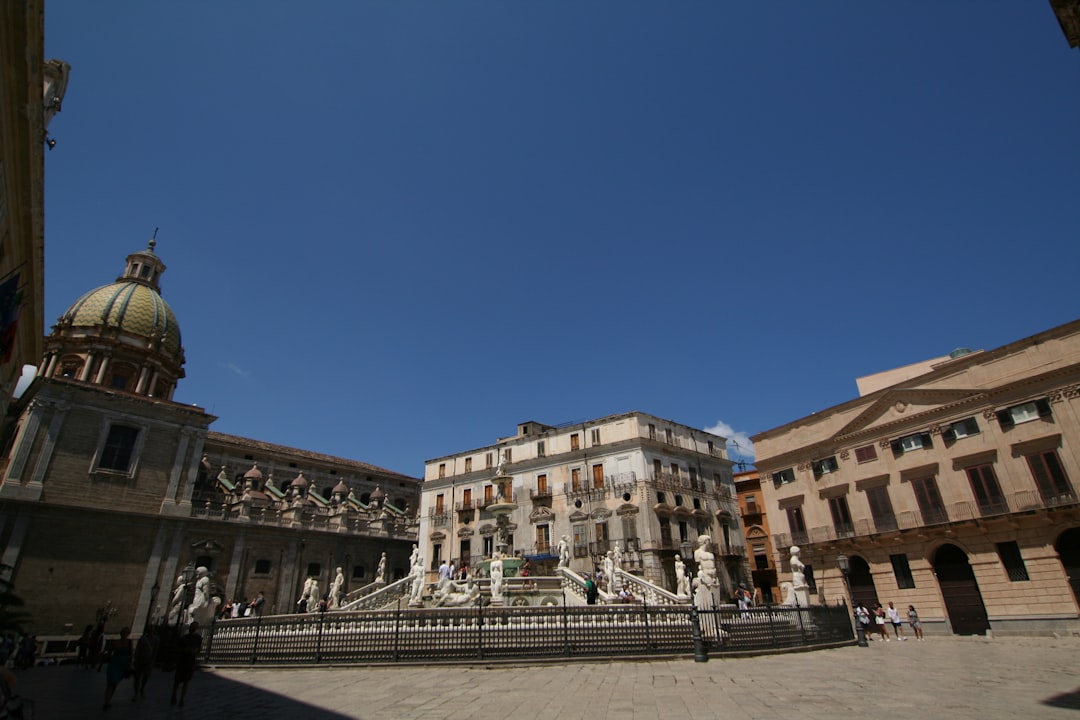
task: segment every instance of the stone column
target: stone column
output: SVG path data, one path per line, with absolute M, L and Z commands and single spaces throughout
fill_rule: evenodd
M 10 580 L 14 578 L 16 567 L 21 553 L 21 549 L 30 520 L 30 512 L 25 508 L 20 508 L 6 546 L 0 559 L 0 564 L 7 566 L 10 570 L 5 570 L 3 574 Z
M 96 377 L 95 384 L 104 385 L 106 372 L 109 365 L 110 357 L 106 352 L 102 357 Z
M 242 561 L 246 545 L 245 533 L 241 532 L 235 536 L 232 558 L 230 563 L 225 592 L 227 596 L 223 600 L 231 599 L 235 601 L 239 578 L 242 567 Z
M 129 626 L 139 632 L 145 627 L 154 611 L 151 602 L 161 604 L 162 592 L 166 599 L 171 598 L 172 587 L 170 587 L 171 579 L 168 575 L 164 576 L 159 583 L 158 593 L 154 597 L 153 586 L 154 582 L 158 580 L 158 570 L 161 564 L 163 551 L 167 529 L 164 522 L 159 525 L 147 564 L 134 615 Z
M 149 366 L 144 365 L 141 369 L 137 385 L 135 390 L 136 394 L 145 394 L 145 391 L 150 369 Z
M 181 429 L 178 444 L 172 465 L 169 481 L 161 507 L 161 513 L 171 515 L 181 514 L 177 511 L 177 504 L 176 499 L 182 473 L 185 467 L 185 459 L 193 429 L 186 427 Z
M 88 379 L 93 361 L 95 357 L 94 352 L 90 350 L 87 354 L 82 368 L 81 369 L 77 379 L 81 381 L 85 381 Z

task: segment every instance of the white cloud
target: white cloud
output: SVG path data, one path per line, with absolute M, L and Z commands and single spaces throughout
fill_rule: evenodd
M 244 370 L 236 365 L 232 363 L 219 362 L 218 366 L 229 370 L 238 375 L 242 377 L 248 377 L 250 373 Z
M 752 463 L 756 458 L 754 445 L 747 432 L 737 431 L 730 425 L 722 421 L 718 421 L 715 425 L 705 428 L 706 431 L 726 438 L 729 455 L 733 460 L 742 459 Z

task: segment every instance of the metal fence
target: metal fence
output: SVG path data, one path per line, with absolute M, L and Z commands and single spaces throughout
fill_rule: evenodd
M 851 618 L 846 606 L 801 608 L 762 606 L 740 611 L 732 605 L 701 611 L 685 606 L 652 606 L 629 604 L 597 606 L 489 607 L 390 610 L 259 617 L 219 621 L 210 628 L 206 654 L 207 662 L 220 665 L 283 664 L 379 663 L 547 658 L 623 657 L 694 654 L 696 660 L 727 653 L 818 646 L 853 641 Z

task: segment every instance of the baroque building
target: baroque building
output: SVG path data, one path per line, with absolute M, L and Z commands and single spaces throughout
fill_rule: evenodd
M 738 521 L 731 463 L 722 437 L 639 412 L 630 412 L 558 427 L 530 421 L 519 424 L 517 433 L 492 445 L 426 461 L 420 512 L 420 534 L 428 569 L 435 570 L 443 559 L 470 566 L 490 557 L 498 544 L 496 517 L 486 510 L 500 499 L 493 479 L 499 474 L 512 477 L 512 499 L 517 508 L 508 516 L 506 554 L 530 560 L 536 574 L 551 574 L 557 563 L 557 545 L 564 534 L 572 547 L 571 569 L 579 572 L 596 570 L 604 556 L 618 544 L 623 554 L 623 568 L 671 591 L 675 588 L 674 557 L 679 552 L 692 564 L 692 549 L 698 536 L 709 535 L 723 568 L 723 596 L 730 597 L 736 583 L 748 581 L 743 536 Z
M 36 364 L 41 358 L 44 327 L 44 149 L 56 143 L 46 135 L 51 118 L 59 111 L 66 90 L 70 65 L 60 60 L 44 60 L 44 0 L 11 0 L 0 4 L 0 436 L 7 436 L 11 424 L 6 410 L 26 364 Z
M 106 616 L 132 628 L 165 616 L 178 579 L 200 565 L 208 569 L 214 596 L 238 600 L 265 592 L 267 612 L 291 612 L 307 578 L 314 577 L 324 589 L 341 566 L 349 590 L 371 582 L 381 554 L 386 551 L 391 574 L 402 577 L 416 533 L 412 518 L 419 501 L 419 479 L 360 462 L 210 431 L 214 417 L 201 408 L 173 401 L 177 384 L 184 376 L 184 351 L 175 314 L 161 295 L 160 279 L 165 269 L 152 240 L 146 249 L 129 255 L 122 276 L 79 297 L 63 315 L 45 340 L 41 372 L 15 406 L 17 426 L 0 467 L 0 558 L 20 594 L 31 599 L 32 631 L 58 635 Z
M 947 356 L 859 379 L 860 397 L 754 436 L 762 490 L 781 563 L 787 563 L 789 546 L 800 546 L 803 561 L 814 569 L 819 600 L 832 602 L 846 595 L 838 560 L 844 556 L 852 601 L 916 606 L 927 632 L 969 634 L 1077 633 L 1080 627 L 1080 508 L 1075 483 L 1080 474 L 1080 320 L 989 351 L 958 350 Z

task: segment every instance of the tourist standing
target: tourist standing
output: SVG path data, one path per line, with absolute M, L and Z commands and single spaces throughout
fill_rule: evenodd
M 884 641 L 888 642 L 889 638 L 885 627 L 886 621 L 886 615 L 882 606 L 879 602 L 875 607 L 874 612 L 874 620 L 877 631 Z
M 585 577 L 586 599 L 588 605 L 595 605 L 599 594 L 596 582 L 586 573 Z
M 872 621 L 870 612 L 862 602 L 855 609 L 856 618 L 863 630 L 865 637 L 869 639 L 871 634 L 871 629 Z
M 909 605 L 907 613 L 909 625 L 910 625 L 918 641 L 923 641 L 923 633 L 921 623 L 918 614 L 913 605 Z
M 251 616 L 252 615 L 257 617 L 262 615 L 263 609 L 265 605 L 265 596 L 263 591 L 259 591 L 257 596 L 251 603 L 249 607 Z
M 893 627 L 894 636 L 899 640 L 906 640 L 902 627 L 902 621 L 899 612 L 895 607 L 893 602 L 889 602 L 887 611 L 886 612 L 887 617 Z
M 175 672 L 170 704 L 177 704 L 182 707 L 184 703 L 188 686 L 196 668 L 198 656 L 201 650 L 201 636 L 198 632 L 199 625 L 196 621 L 189 624 L 188 633 L 179 640 L 175 662 Z M 177 689 L 180 690 L 179 702 L 177 702 Z

